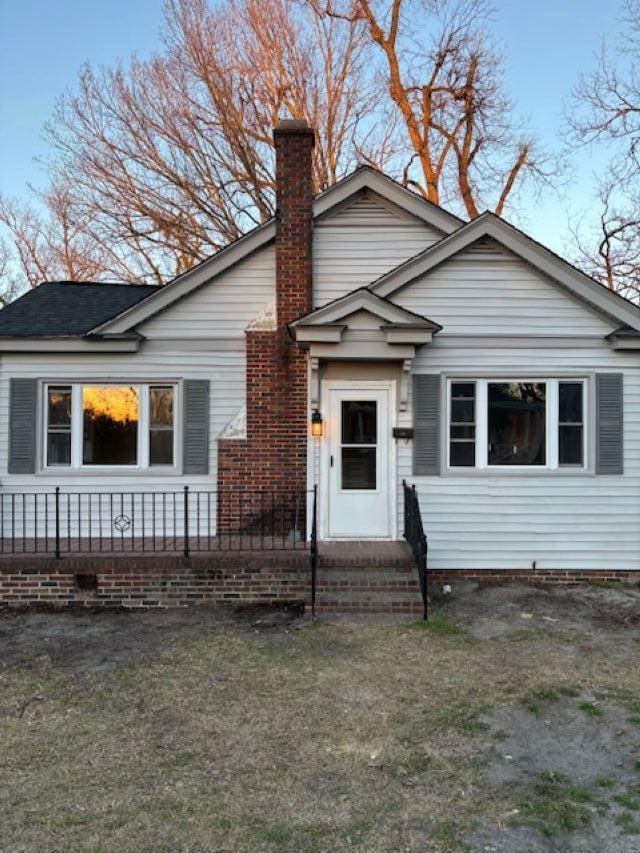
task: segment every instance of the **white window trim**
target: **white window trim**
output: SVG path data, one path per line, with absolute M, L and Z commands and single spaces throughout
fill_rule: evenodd
M 528 475 L 594 475 L 594 467 L 594 396 L 592 376 L 583 374 L 577 375 L 488 375 L 452 374 L 442 383 L 444 396 L 442 433 L 443 471 L 456 476 L 489 475 L 493 476 Z M 488 383 L 537 383 L 545 383 L 547 387 L 545 434 L 546 442 L 545 465 L 488 465 Z M 476 466 L 450 466 L 451 383 L 474 382 L 476 387 L 475 423 L 476 427 Z M 559 465 L 558 455 L 559 407 L 559 387 L 560 382 L 581 382 L 583 387 L 583 465 Z
M 41 381 L 40 406 L 40 422 L 37 428 L 40 444 L 39 460 L 40 464 L 39 473 L 47 475 L 110 475 L 141 474 L 178 475 L 181 471 L 180 455 L 182 438 L 181 429 L 182 394 L 181 384 L 178 380 L 148 379 L 143 380 L 86 378 L 88 379 L 49 379 Z M 138 392 L 139 415 L 137 441 L 137 465 L 95 465 L 82 463 L 83 425 L 82 386 L 127 386 L 136 388 Z M 149 435 L 150 425 L 149 392 L 150 387 L 172 387 L 174 392 L 173 465 L 149 465 Z M 48 430 L 48 388 L 70 386 L 72 395 L 71 430 L 71 465 L 48 465 L 47 460 Z

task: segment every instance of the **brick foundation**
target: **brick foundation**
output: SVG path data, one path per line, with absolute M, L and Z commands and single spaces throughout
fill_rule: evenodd
M 35 606 L 77 606 L 132 609 L 180 607 L 213 604 L 247 605 L 308 604 L 310 599 L 310 565 L 308 552 L 283 552 L 226 553 L 200 554 L 187 559 L 175 554 L 64 557 L 58 561 L 46 555 L 4 557 L 0 559 L 0 608 Z M 422 607 L 413 564 L 405 559 L 374 558 L 366 568 L 361 559 L 352 558 L 350 567 L 347 545 L 344 559 L 321 557 L 318 573 L 318 612 L 362 612 L 419 613 Z M 468 581 L 485 584 L 523 583 L 538 586 L 571 586 L 600 582 L 640 584 L 640 573 L 633 570 L 447 570 L 429 571 L 429 585 L 453 584 Z M 348 569 L 338 578 L 330 574 L 336 564 Z
M 66 558 L 60 561 L 44 556 L 38 556 L 3 559 L 0 563 L 0 607 L 49 606 L 79 606 L 113 608 L 156 608 L 179 607 L 209 604 L 303 604 L 309 597 L 309 556 L 305 553 L 246 553 L 201 555 L 186 559 L 176 555 L 164 555 Z
M 489 584 L 512 583 L 516 582 L 539 586 L 567 586 L 603 582 L 640 584 L 640 573 L 636 570 L 617 570 L 541 569 L 474 569 L 428 570 L 428 580 L 430 584 L 454 584 L 463 580 Z

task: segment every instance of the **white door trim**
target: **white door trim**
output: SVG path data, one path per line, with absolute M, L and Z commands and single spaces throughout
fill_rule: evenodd
M 330 395 L 330 391 L 344 391 L 387 390 L 389 405 L 388 417 L 388 489 L 389 537 L 379 537 L 385 541 L 397 540 L 398 536 L 396 447 L 395 442 L 392 437 L 392 431 L 397 419 L 396 382 L 392 380 L 321 380 L 321 397 L 325 411 L 325 418 L 328 419 Z M 330 436 L 327 430 L 321 441 L 319 463 L 319 536 L 321 540 L 334 541 L 338 538 L 329 536 L 329 499 L 330 495 L 329 476 Z

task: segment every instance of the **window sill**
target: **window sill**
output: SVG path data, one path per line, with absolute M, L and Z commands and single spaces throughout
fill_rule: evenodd
M 533 470 L 526 468 L 521 468 L 499 469 L 493 467 L 484 469 L 476 468 L 448 468 L 443 472 L 442 476 L 453 477 L 495 477 L 499 478 L 507 477 L 595 477 L 595 471 L 588 469 L 566 468 Z
M 159 466 L 151 468 L 141 468 L 124 466 L 117 468 L 96 466 L 79 469 L 65 468 L 61 466 L 56 468 L 49 468 L 37 470 L 33 476 L 48 478 L 72 477 L 76 478 L 88 478 L 92 476 L 107 477 L 132 477 L 136 478 L 152 476 L 164 476 L 177 477 L 182 475 L 181 471 L 174 466 L 168 467 Z

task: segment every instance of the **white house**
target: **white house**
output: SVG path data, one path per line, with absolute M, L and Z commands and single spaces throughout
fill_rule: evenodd
M 276 128 L 277 217 L 161 288 L 97 284 L 45 283 L 0 312 L 0 482 L 3 495 L 51 492 L 177 494 L 184 488 L 216 497 L 192 522 L 216 536 L 223 493 L 310 494 L 316 486 L 319 540 L 397 540 L 403 536 L 403 480 L 415 486 L 429 546 L 429 568 L 436 572 L 640 572 L 640 310 L 491 212 L 467 223 L 366 166 L 313 199 L 310 187 L 311 129 L 294 121 Z M 95 505 L 84 526 L 114 523 L 113 506 L 97 513 Z M 30 504 L 19 532 L 33 536 Z M 227 527 L 237 529 L 237 512 L 229 508 Z M 3 518 L 8 536 L 10 506 L 5 500 Z

